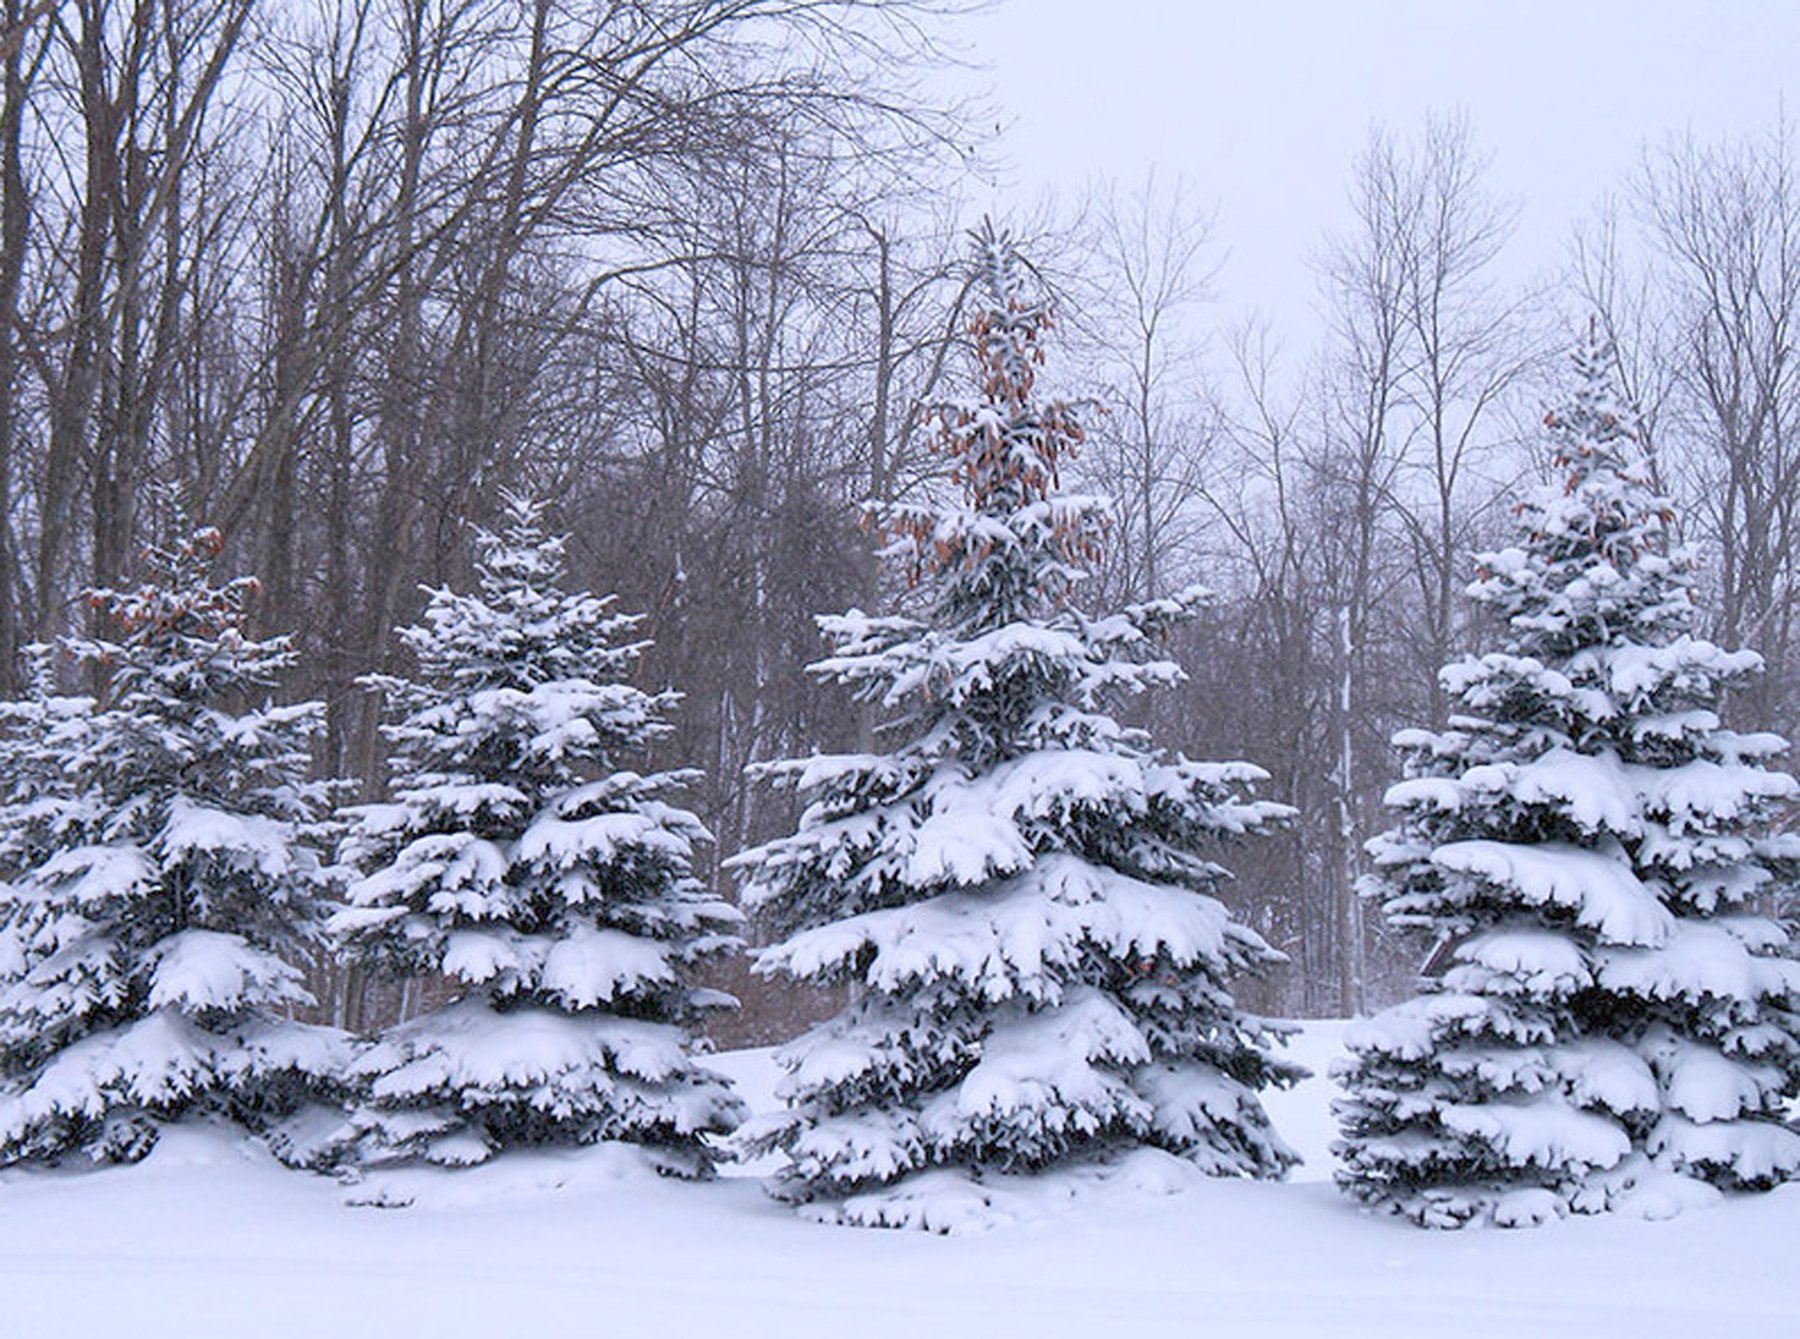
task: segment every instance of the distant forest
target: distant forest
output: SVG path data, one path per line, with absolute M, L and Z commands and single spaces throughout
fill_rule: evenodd
M 704 769 L 691 803 L 715 837 L 706 872 L 730 892 L 722 858 L 793 823 L 790 799 L 745 782 L 748 763 L 850 745 L 876 725 L 803 668 L 822 653 L 815 614 L 905 605 L 905 576 L 881 561 L 862 504 L 929 496 L 948 485 L 924 425 L 933 401 L 968 389 L 965 246 L 996 150 L 991 111 L 946 99 L 960 3 L 931 0 L 0 0 L 0 696 L 21 690 L 26 646 L 89 630 L 88 589 L 129 586 L 142 548 L 192 520 L 220 528 L 230 568 L 259 577 L 258 629 L 295 635 L 302 654 L 291 691 L 328 706 L 316 767 L 377 797 L 386 781 L 378 702 L 356 679 L 405 667 L 394 628 L 418 617 L 427 587 L 468 582 L 476 528 L 497 526 L 509 489 L 546 500 L 545 526 L 570 535 L 571 579 L 646 615 L 643 686 L 682 693 L 666 760 Z M 1206 183 L 1107 184 L 1009 222 L 1057 300 L 1045 383 L 1102 406 L 1068 484 L 1110 494 L 1117 509 L 1103 556 L 1079 598 L 1104 608 L 1204 583 L 1216 598 L 1172 647 L 1190 680 L 1142 706 L 1159 742 L 1201 758 L 1247 757 L 1271 774 L 1262 794 L 1298 808 L 1297 825 L 1230 855 L 1234 908 L 1290 959 L 1245 999 L 1283 1015 L 1350 1015 L 1406 992 L 1423 950 L 1383 928 L 1355 891 L 1395 768 L 1388 736 L 1447 714 L 1437 669 L 1481 640 L 1466 590 L 1481 549 L 1510 541 L 1510 502 L 1544 465 L 1542 416 L 1590 319 L 1613 341 L 1682 536 L 1698 552 L 1708 636 L 1762 652 L 1770 671 L 1731 704 L 1743 727 L 1794 734 L 1800 705 L 1800 190 L 1792 125 L 1737 142 L 1652 145 L 1610 212 L 1575 226 L 1565 271 L 1525 290 L 1501 281 L 1514 210 L 1486 186 L 1478 127 L 1436 119 L 1409 133 L 1375 132 L 1344 174 L 1352 222 L 1319 243 L 1319 324 L 1292 330 L 1212 321 Z M 806 1004 L 733 979 L 749 1006 L 735 1036 L 778 1035 Z

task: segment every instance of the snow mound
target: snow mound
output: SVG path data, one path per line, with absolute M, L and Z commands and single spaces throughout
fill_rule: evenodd
M 1187 1161 L 1156 1149 L 1136 1148 L 1113 1159 L 1063 1166 L 1033 1175 L 986 1174 L 978 1176 L 962 1170 L 936 1169 L 922 1172 L 879 1190 L 801 1206 L 801 1215 L 815 1222 L 871 1227 L 912 1228 L 949 1236 L 964 1236 L 1058 1218 L 1077 1200 L 1095 1208 L 1126 1208 L 1142 1200 L 1180 1194 L 1208 1181 L 1206 1174 Z
M 375 1170 L 345 1184 L 341 1201 L 351 1207 L 412 1208 L 429 1212 L 449 1212 L 535 1199 L 554 1192 L 612 1187 L 644 1186 L 663 1179 L 654 1155 L 641 1146 L 618 1141 L 609 1141 L 577 1149 L 518 1150 L 496 1156 L 480 1165 L 450 1169 L 422 1166 Z

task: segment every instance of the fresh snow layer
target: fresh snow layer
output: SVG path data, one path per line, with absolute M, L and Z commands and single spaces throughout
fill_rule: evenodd
M 0 1172 L 0 1336 L 259 1336 L 674 1336 L 1034 1336 L 1175 1335 L 1336 1337 L 1578 1335 L 1588 1339 L 1800 1334 L 1800 1277 L 1790 1258 L 1800 1234 L 1800 1185 L 1696 1208 L 1661 1223 L 1615 1215 L 1555 1222 L 1536 1230 L 1433 1233 L 1359 1211 L 1329 1185 L 1330 1085 L 1321 1076 L 1266 1101 L 1278 1131 L 1308 1160 L 1287 1184 L 1203 1180 L 1135 1166 L 1070 1202 L 1017 1198 L 1012 1224 L 970 1237 L 815 1226 L 773 1202 L 746 1176 L 699 1184 L 659 1180 L 619 1145 L 562 1155 L 509 1156 L 474 1171 L 419 1174 L 412 1209 L 346 1208 L 334 1182 L 281 1168 L 236 1137 L 203 1127 L 171 1130 L 143 1165 L 92 1172 Z M 755 1110 L 769 1110 L 777 1072 L 766 1050 L 713 1057 Z M 1339 1050 L 1341 1024 L 1310 1024 L 1289 1053 L 1322 1076 Z

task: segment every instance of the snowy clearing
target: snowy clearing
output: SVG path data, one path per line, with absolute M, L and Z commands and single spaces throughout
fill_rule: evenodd
M 470 1172 L 428 1174 L 420 1208 L 345 1208 L 333 1182 L 284 1170 L 218 1131 L 175 1130 L 143 1165 L 86 1174 L 0 1174 L 0 1333 L 9 1336 L 161 1336 L 478 1335 L 1029 1336 L 1159 1334 L 1250 1335 L 1675 1337 L 1800 1334 L 1800 1276 L 1791 1257 L 1800 1235 L 1800 1185 L 1662 1222 L 1576 1219 L 1533 1231 L 1434 1233 L 1361 1214 L 1328 1184 L 1329 1084 L 1319 1077 L 1267 1103 L 1278 1130 L 1308 1159 L 1287 1185 L 1201 1181 L 1162 1195 L 1117 1184 L 985 1234 L 961 1237 L 816 1226 L 797 1220 L 742 1176 L 704 1185 L 657 1180 L 615 1147 L 572 1156 L 509 1157 Z M 755 1109 L 767 1109 L 774 1077 L 767 1051 L 717 1056 Z M 1341 1024 L 1310 1024 L 1293 1055 L 1321 1074 L 1338 1047 Z

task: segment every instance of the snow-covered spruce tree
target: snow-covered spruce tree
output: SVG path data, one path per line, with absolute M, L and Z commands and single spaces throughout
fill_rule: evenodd
M 217 530 L 201 529 L 174 548 L 149 550 L 150 580 L 136 591 L 93 591 L 88 599 L 113 640 L 72 641 L 74 655 L 103 673 L 106 687 L 90 719 L 81 719 L 81 702 L 55 698 L 44 675 L 24 716 L 44 726 L 9 818 L 22 820 L 7 841 L 17 867 L 7 888 L 0 953 L 14 971 L 0 994 L 0 1161 L 47 1160 L 76 1151 L 107 1161 L 136 1159 L 151 1149 L 164 1122 L 189 1114 L 230 1119 L 263 1133 L 279 1156 L 307 1162 L 348 1046 L 340 1033 L 290 1021 L 291 1007 L 310 1003 L 295 959 L 321 928 L 326 887 L 317 848 L 326 788 L 308 780 L 308 744 L 321 719 L 319 704 L 268 705 L 266 695 L 294 657 L 287 639 L 254 640 L 243 631 L 249 577 L 214 586 L 207 575 L 222 546 Z
M 28 969 L 37 939 L 27 922 L 33 899 L 11 883 L 41 865 L 65 845 L 82 842 L 81 819 L 85 810 L 74 790 L 69 768 L 82 751 L 81 738 L 96 707 L 92 697 L 59 693 L 55 678 L 56 648 L 40 643 L 23 648 L 27 683 L 24 697 L 0 703 L 0 987 L 16 982 Z
M 355 958 L 396 974 L 442 974 L 459 993 L 448 1006 L 391 1029 L 353 1066 L 361 1158 L 372 1166 L 413 1160 L 451 1166 L 477 1163 L 508 1147 L 621 1140 L 644 1145 L 659 1170 L 695 1177 L 713 1169 L 706 1136 L 730 1131 L 742 1113 L 725 1080 L 693 1062 L 687 1028 L 706 1009 L 735 1003 L 686 979 L 697 961 L 736 946 L 737 911 L 709 894 L 691 872 L 694 846 L 708 837 L 698 819 L 666 798 L 695 774 L 623 770 L 663 734 L 674 693 L 648 693 L 626 682 L 645 645 L 622 640 L 641 620 L 612 610 L 612 598 L 562 591 L 563 540 L 542 533 L 535 503 L 509 498 L 506 530 L 478 535 L 478 592 L 431 591 L 421 622 L 399 633 L 418 664 L 418 679 L 372 678 L 402 715 L 383 730 L 393 747 L 391 801 L 354 809 L 342 859 L 359 873 L 333 926 Z
M 1091 619 L 1066 600 L 1097 548 L 1105 502 L 1059 492 L 1058 469 L 1082 437 L 1075 408 L 1034 394 L 1048 307 L 1027 293 L 1025 267 L 1008 239 L 987 228 L 976 238 L 978 401 L 940 412 L 941 445 L 966 500 L 939 508 L 894 507 L 878 517 L 931 595 L 924 620 L 851 613 L 819 620 L 837 653 L 812 668 L 886 713 L 887 752 L 812 757 L 758 769 L 807 801 L 797 832 L 736 857 L 748 902 L 787 941 L 760 953 L 758 971 L 851 988 L 851 1005 L 780 1052 L 788 1110 L 745 1131 L 746 1152 L 786 1154 L 770 1191 L 827 1221 L 952 1231 L 988 1217 L 998 1174 L 1102 1168 L 1134 1149 L 1162 1149 L 1209 1173 L 1279 1176 L 1295 1159 L 1269 1128 L 1256 1092 L 1301 1073 L 1267 1053 L 1273 1029 L 1235 1009 L 1227 981 L 1280 958 L 1210 895 L 1228 875 L 1202 851 L 1281 820 L 1286 809 L 1245 795 L 1262 773 L 1245 763 L 1199 763 L 1166 754 L 1109 712 L 1130 695 L 1180 679 L 1178 668 L 1149 654 L 1162 631 L 1203 597 L 1198 591 Z
M 1522 546 L 1484 556 L 1472 593 L 1504 622 L 1504 649 L 1449 665 L 1441 677 L 1460 707 L 1443 731 L 1408 730 L 1397 737 L 1408 775 L 1386 797 L 1401 821 L 1370 847 L 1390 920 L 1435 932 L 1444 969 L 1424 994 L 1349 1030 L 1350 1059 L 1339 1064 L 1342 1186 L 1357 1199 L 1432 1226 L 1534 1223 L 1571 1210 L 1665 1213 L 1721 1188 L 1766 1188 L 1800 1167 L 1800 1139 L 1779 1123 L 1783 1101 L 1796 1090 L 1795 973 L 1783 928 L 1749 908 L 1790 876 L 1800 843 L 1768 835 L 1770 811 L 1796 790 L 1793 779 L 1767 765 L 1786 747 L 1777 736 L 1728 731 L 1717 714 L 1722 691 L 1760 667 L 1754 653 L 1725 651 L 1691 635 L 1690 560 L 1667 544 L 1668 509 L 1614 388 L 1612 350 L 1592 334 L 1577 352 L 1573 405 L 1547 418 L 1561 479 L 1521 504 Z
M 27 683 L 24 697 L 0 703 L 0 881 L 34 868 L 65 843 L 65 834 L 83 811 L 75 797 L 69 766 L 82 751 L 81 739 L 96 706 L 90 696 L 59 692 L 55 679 L 55 647 L 40 643 L 23 648 Z M 6 965 L 0 962 L 0 978 L 6 974 Z

